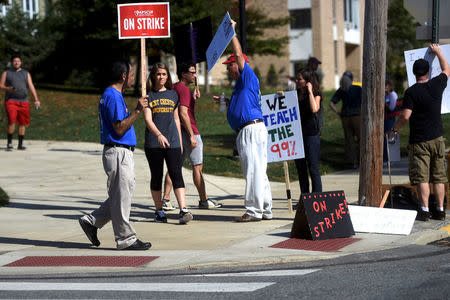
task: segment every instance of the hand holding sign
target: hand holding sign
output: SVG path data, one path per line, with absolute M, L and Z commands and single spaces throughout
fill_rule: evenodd
M 408 85 L 411 86 L 416 83 L 416 78 L 413 73 L 413 64 L 417 59 L 422 58 L 428 61 L 430 65 L 430 79 L 438 75 L 442 72 L 440 65 L 439 60 L 435 54 L 433 47 L 426 47 L 428 48 L 423 48 L 405 51 L 404 52 L 405 61 L 408 80 Z M 447 87 L 444 91 L 442 98 L 441 114 L 450 113 L 450 83 L 448 83 Z M 446 44 L 439 47 L 440 50 L 435 51 L 441 51 L 446 60 L 450 62 L 450 45 Z

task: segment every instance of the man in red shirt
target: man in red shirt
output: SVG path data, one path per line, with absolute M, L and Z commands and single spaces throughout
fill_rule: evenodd
M 189 157 L 193 172 L 193 180 L 199 194 L 199 208 L 203 209 L 218 208 L 223 205 L 209 198 L 206 193 L 205 184 L 202 171 L 203 167 L 203 145 L 199 131 L 196 124 L 195 113 L 195 102 L 200 96 L 200 92 L 196 85 L 193 93 L 189 90 L 189 85 L 196 82 L 197 75 L 194 63 L 181 63 L 177 68 L 177 74 L 180 81 L 175 84 L 172 88 L 178 93 L 180 106 L 179 113 L 182 124 L 183 155 L 182 162 L 186 157 Z M 165 181 L 163 203 L 163 210 L 172 210 L 174 209 L 170 202 L 170 192 L 172 188 L 172 183 L 167 172 Z

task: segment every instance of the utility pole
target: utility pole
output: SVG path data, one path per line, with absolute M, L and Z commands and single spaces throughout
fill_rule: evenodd
M 388 0 L 380 0 L 376 1 L 366 1 L 365 6 L 364 36 L 363 53 L 363 67 L 361 121 L 360 164 L 359 195 L 360 203 L 364 198 L 366 206 L 379 206 L 382 199 L 382 168 L 384 108 L 386 57 L 386 44 L 387 22 Z
M 246 39 L 246 13 L 245 9 L 246 5 L 245 4 L 245 0 L 239 0 L 240 21 L 240 29 L 241 45 L 243 53 L 247 54 Z
M 437 44 L 439 43 L 439 20 L 440 4 L 440 0 L 433 0 L 432 20 L 432 43 Z

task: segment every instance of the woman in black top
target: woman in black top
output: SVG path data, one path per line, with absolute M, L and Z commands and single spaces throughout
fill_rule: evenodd
M 162 63 L 156 63 L 151 70 L 149 78 L 151 85 L 151 89 L 148 95 L 149 106 L 144 111 L 144 117 L 146 125 L 145 140 L 145 153 L 149 164 L 151 175 L 151 179 L 150 186 L 152 197 L 155 203 L 155 221 L 166 223 L 167 219 L 162 208 L 163 205 L 161 192 L 162 188 L 163 166 L 165 160 L 167 165 L 169 174 L 172 180 L 175 194 L 180 208 L 179 221 L 180 224 L 185 224 L 193 218 L 191 213 L 186 209 L 185 198 L 185 187 L 182 175 L 182 165 L 181 156 L 182 150 L 180 121 L 178 113 L 178 95 L 172 88 L 172 83 L 168 67 Z
M 296 78 L 298 99 L 301 118 L 302 131 L 305 154 L 305 158 L 295 160 L 295 164 L 298 172 L 301 193 L 310 193 L 309 186 L 308 171 L 311 178 L 312 188 L 312 192 L 322 192 L 322 185 L 319 168 L 320 156 L 320 122 L 318 113 L 322 105 L 322 96 L 319 84 L 313 72 L 303 68 L 298 74 Z

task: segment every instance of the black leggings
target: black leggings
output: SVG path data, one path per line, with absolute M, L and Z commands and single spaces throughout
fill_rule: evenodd
M 149 148 L 145 147 L 145 153 L 149 164 L 151 176 L 150 186 L 151 190 L 158 191 L 162 191 L 163 168 L 164 168 L 163 164 L 165 159 L 169 174 L 172 181 L 174 189 L 183 188 L 185 187 L 183 178 L 182 173 L 181 148 Z

